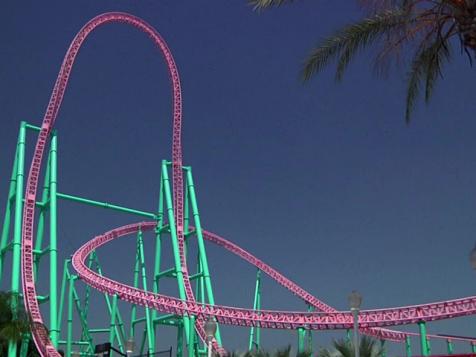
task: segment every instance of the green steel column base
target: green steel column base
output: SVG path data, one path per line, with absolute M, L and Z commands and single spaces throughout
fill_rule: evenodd
M 428 338 L 426 328 L 426 323 L 423 321 L 418 322 L 420 337 L 421 355 L 426 357 L 430 355 L 430 352 L 428 342 Z

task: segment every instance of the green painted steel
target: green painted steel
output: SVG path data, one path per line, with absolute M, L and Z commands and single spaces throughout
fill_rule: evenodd
M 195 332 L 195 316 L 191 315 L 189 318 L 190 328 L 191 333 L 189 334 L 188 345 L 188 349 L 187 347 L 189 357 L 195 357 Z
M 412 342 L 409 335 L 405 336 L 405 348 L 406 356 L 408 357 L 412 357 Z
M 140 264 L 139 243 L 137 238 L 136 247 L 135 262 L 134 267 L 133 286 L 138 289 L 139 278 L 140 268 Z M 135 324 L 137 312 L 137 305 L 133 304 L 131 306 L 131 316 L 130 331 L 130 335 L 133 339 L 135 335 Z
M 305 352 L 305 339 L 306 331 L 304 328 L 300 327 L 297 329 L 298 339 L 298 349 L 297 347 L 298 353 L 302 353 Z
M 170 182 L 168 172 L 168 166 L 167 161 L 163 160 L 162 163 L 162 177 L 166 208 L 169 223 L 173 252 L 178 285 L 179 291 L 179 295 L 180 299 L 185 300 L 187 299 L 185 291 L 185 287 L 183 281 L 183 274 L 181 265 L 180 260 L 180 256 L 175 224 L 173 204 L 171 192 Z M 189 335 L 189 324 L 188 319 L 185 315 L 183 318 L 183 328 L 185 331 L 187 338 Z
M 253 304 L 253 311 L 257 311 L 261 310 L 261 270 L 258 269 L 257 272 L 256 277 L 254 297 Z M 248 349 L 250 351 L 254 349 L 259 350 L 260 348 L 260 328 L 254 326 L 250 328 L 249 342 Z
M 405 338 L 405 345 L 406 357 L 412 357 L 411 340 L 410 336 L 407 335 Z
M 120 332 L 122 336 L 126 336 L 125 331 L 123 320 L 119 310 L 117 308 L 116 315 L 116 319 L 117 318 L 119 322 L 116 326 L 116 335 L 120 336 L 119 335 Z M 99 275 L 103 276 L 103 273 L 96 254 L 94 252 L 93 255 L 95 262 L 95 268 Z M 104 297 L 107 308 L 110 316 L 112 316 L 112 306 L 109 295 L 105 294 Z M 121 340 L 118 341 L 121 343 Z
M 183 337 L 184 329 L 182 324 L 180 324 L 177 329 L 177 334 L 176 353 L 176 357 L 183 357 Z
M 112 298 L 113 298 L 112 305 L 112 309 L 110 325 L 109 336 L 109 342 L 113 345 L 114 345 L 114 341 L 116 337 L 116 314 L 118 302 L 118 298 L 117 294 L 114 294 Z
M 76 196 L 62 193 L 57 193 L 57 197 L 63 199 L 85 204 L 97 207 L 109 209 L 121 212 L 128 213 L 144 217 L 155 219 L 156 215 L 153 213 L 142 211 L 135 209 L 128 208 L 116 205 L 105 202 L 97 201 Z
M 61 331 L 62 318 L 63 314 L 64 305 L 66 290 L 66 285 L 68 281 L 68 273 L 67 268 L 70 261 L 68 258 L 64 263 L 63 267 L 63 271 L 61 287 L 60 298 L 60 303 L 58 311 L 58 320 L 57 325 L 59 330 Z
M 163 195 L 163 183 L 161 178 L 159 185 L 159 194 L 157 214 L 157 226 L 155 232 L 155 239 L 156 237 L 155 246 L 154 273 L 153 286 L 153 292 L 158 293 L 159 291 L 159 286 L 160 276 L 159 278 L 161 263 L 162 244 L 162 240 L 163 218 L 164 218 L 163 213 L 164 198 Z M 157 318 L 158 314 L 154 308 L 152 315 L 153 326 L 153 330 L 154 336 L 156 336 L 157 326 L 155 322 Z
M 5 212 L 4 221 L 2 229 L 2 234 L 0 240 L 0 284 L 2 283 L 3 279 L 4 257 L 6 253 L 7 248 L 10 229 L 12 210 L 12 202 L 15 196 L 16 188 L 16 184 L 18 164 L 18 144 L 20 140 L 20 136 L 19 135 L 16 147 L 14 161 L 10 181 Z
M 59 331 L 57 321 L 58 317 L 57 302 L 57 195 L 57 136 L 56 131 L 53 131 L 51 136 L 50 147 L 51 145 L 50 154 L 50 189 L 49 187 L 50 195 L 49 205 L 50 215 L 50 223 L 49 227 L 50 233 L 49 251 L 50 265 L 50 290 L 49 294 L 50 298 L 50 332 L 50 336 L 53 346 L 58 347 Z
M 476 343 L 474 342 L 472 342 L 471 345 L 471 349 L 472 353 L 476 353 Z
M 67 333 L 66 356 L 71 356 L 72 349 L 73 333 L 73 298 L 74 284 L 75 276 L 70 274 L 69 279 L 68 302 L 68 306 L 67 329 Z
M 191 167 L 187 167 L 185 171 L 186 171 L 186 183 L 188 195 L 190 199 L 190 202 L 192 210 L 193 222 L 194 222 L 201 267 L 202 272 L 206 290 L 208 303 L 211 305 L 215 305 L 214 297 L 206 253 L 202 231 L 201 223 L 199 213 L 197 200 L 195 190 Z M 217 326 L 216 339 L 219 345 L 222 345 L 220 330 L 219 326 Z
M 447 339 L 447 353 L 450 355 L 454 353 L 454 345 L 451 339 Z
M 386 345 L 386 341 L 381 339 L 380 341 L 380 345 L 382 350 L 382 354 L 381 357 L 386 357 L 387 355 Z
M 145 258 L 143 242 L 143 234 L 140 229 L 137 236 L 139 252 L 141 269 L 142 280 L 142 284 L 143 290 L 147 290 L 147 282 L 145 266 Z M 155 341 L 153 331 L 153 326 L 150 309 L 145 307 L 146 321 L 146 326 L 148 342 L 148 353 L 153 354 L 155 350 Z
M 426 323 L 423 321 L 418 322 L 418 323 L 420 335 L 420 339 L 421 353 L 422 356 L 429 356 L 429 350 L 427 334 L 426 327 Z
M 13 252 L 12 263 L 11 286 L 11 292 L 15 294 L 16 298 L 12 299 L 12 310 L 15 315 L 16 313 L 18 302 L 17 298 L 19 293 L 20 281 L 21 244 L 22 222 L 23 194 L 24 180 L 25 145 L 26 137 L 26 123 L 21 121 L 18 143 L 17 142 L 18 151 L 17 162 L 16 183 L 15 200 L 14 213 L 15 211 L 14 220 L 13 241 L 12 246 Z M 17 351 L 17 345 L 10 340 L 8 349 L 9 357 L 16 357 Z

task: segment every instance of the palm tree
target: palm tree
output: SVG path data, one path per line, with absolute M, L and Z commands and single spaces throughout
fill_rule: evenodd
M 333 61 L 337 62 L 336 80 L 340 80 L 348 65 L 358 52 L 373 45 L 379 45 L 375 63 L 378 69 L 385 69 L 394 60 L 409 56 L 407 89 L 405 118 L 408 123 L 420 92 L 424 89 L 426 103 L 431 98 L 436 80 L 441 77 L 443 65 L 448 62 L 452 54 L 452 45 L 457 44 L 460 48 L 460 53 L 466 56 L 472 66 L 472 59 L 476 54 L 476 0 L 358 0 L 367 11 L 366 17 L 359 21 L 346 25 L 330 36 L 321 40 L 306 59 L 302 72 L 303 79 L 307 81 L 322 70 Z M 293 0 L 249 0 L 256 10 L 284 4 Z
M 324 348 L 319 351 L 318 356 L 321 357 L 354 357 L 354 347 L 352 342 L 348 339 L 340 339 L 333 342 L 333 348 L 331 349 Z M 384 349 L 378 345 L 377 341 L 367 336 L 363 336 L 360 341 L 359 350 L 361 357 L 383 357 L 385 353 Z
M 9 341 L 13 341 L 16 343 L 20 343 L 25 334 L 28 333 L 29 329 L 28 317 L 21 303 L 19 303 L 18 294 L 7 292 L 0 292 L 0 355 L 6 355 Z M 12 306 L 16 306 L 15 312 L 13 311 Z

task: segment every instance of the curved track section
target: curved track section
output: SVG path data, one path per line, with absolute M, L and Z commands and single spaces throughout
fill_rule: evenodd
M 201 317 L 212 316 L 220 323 L 241 326 L 256 326 L 275 329 L 294 329 L 301 327 L 314 330 L 345 329 L 352 328 L 353 317 L 351 312 L 298 312 L 265 310 L 257 311 L 240 308 L 215 305 L 199 304 L 194 301 L 185 301 L 172 297 L 145 291 L 129 286 L 99 275 L 86 266 L 85 261 L 91 252 L 113 240 L 140 231 L 154 230 L 156 222 L 142 222 L 117 228 L 96 237 L 85 244 L 73 254 L 72 263 L 81 279 L 94 288 L 104 293 L 111 294 L 117 294 L 120 299 L 135 304 L 178 315 L 193 315 Z M 411 306 L 372 310 L 364 310 L 359 313 L 359 325 L 365 328 L 394 326 L 399 325 L 412 324 L 422 321 L 432 321 L 476 314 L 476 296 L 452 300 Z M 256 259 L 256 266 L 269 272 L 276 271 L 240 248 L 224 239 L 206 231 L 205 237 L 236 254 L 238 249 L 249 255 L 249 261 Z
M 173 141 L 172 145 L 173 173 L 173 189 L 175 222 L 180 250 L 180 255 L 187 300 L 194 301 L 193 291 L 189 280 L 184 251 L 183 222 L 183 186 L 182 167 L 181 126 L 182 110 L 180 81 L 178 71 L 171 53 L 166 43 L 157 31 L 142 19 L 125 13 L 107 13 L 98 16 L 89 21 L 78 33 L 72 42 L 65 56 L 58 76 L 42 123 L 28 177 L 26 187 L 22 235 L 22 279 L 25 309 L 31 315 L 33 338 L 36 345 L 42 356 L 60 356 L 53 346 L 44 327 L 36 296 L 33 272 L 33 233 L 36 195 L 40 170 L 47 139 L 54 125 L 67 85 L 74 62 L 81 46 L 90 33 L 100 26 L 112 22 L 118 22 L 131 25 L 146 33 L 159 48 L 166 62 L 171 78 L 173 93 Z M 204 336 L 201 327 L 197 324 L 198 333 Z

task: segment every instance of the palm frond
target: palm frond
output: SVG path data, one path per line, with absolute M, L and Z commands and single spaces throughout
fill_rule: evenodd
M 446 37 L 437 37 L 431 44 L 423 48 L 417 52 L 413 59 L 409 76 L 407 88 L 406 108 L 405 117 L 407 124 L 409 122 L 417 100 L 419 96 L 422 84 L 425 83 L 425 99 L 427 103 L 432 95 L 435 83 L 438 77 L 441 73 L 441 69 L 442 61 L 450 59 L 451 54 L 449 44 Z
M 253 10 L 260 10 L 268 8 L 274 6 L 279 6 L 289 2 L 293 2 L 295 0 L 249 0 L 248 3 L 253 6 Z
M 333 346 L 337 352 L 338 352 L 340 357 L 354 357 L 354 351 L 352 343 L 349 340 L 345 339 L 338 339 L 333 342 Z
M 291 350 L 291 346 L 289 344 L 288 346 L 282 349 L 277 350 L 276 354 L 275 352 L 275 357 L 290 357 Z
M 344 72 L 350 62 L 358 51 L 370 45 L 382 35 L 397 27 L 408 23 L 407 13 L 399 8 L 382 12 L 358 22 L 345 27 L 333 35 L 323 40 L 311 53 L 306 60 L 302 72 L 302 76 L 304 80 L 308 80 L 314 75 L 319 72 L 334 59 L 338 59 L 336 75 L 336 79 L 341 79 Z
M 296 357 L 310 357 L 312 356 L 312 352 L 310 351 L 305 351 L 297 353 Z

